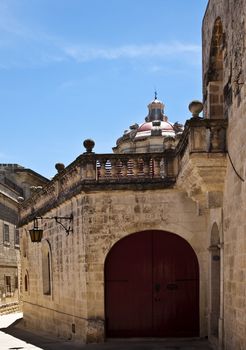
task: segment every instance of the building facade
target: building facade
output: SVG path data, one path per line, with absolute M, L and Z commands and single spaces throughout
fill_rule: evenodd
M 245 215 L 245 181 L 246 177 L 245 166 L 246 146 L 244 141 L 245 137 L 246 89 L 245 81 L 246 71 L 246 23 L 246 1 L 216 0 L 210 0 L 203 21 L 203 85 L 205 112 L 206 117 L 212 120 L 223 117 L 228 120 L 227 143 L 228 158 L 223 194 L 223 199 L 220 210 L 210 210 L 211 241 L 216 241 L 220 249 L 221 259 L 221 272 L 217 276 L 220 280 L 220 286 L 214 288 L 220 288 L 220 303 L 213 299 L 213 286 L 210 301 L 210 326 L 211 334 L 217 333 L 217 329 L 214 325 L 213 315 L 219 313 L 220 317 L 219 328 L 219 338 L 226 349 L 242 349 L 246 347 L 246 321 L 245 317 L 246 307 L 246 234 L 244 221 Z M 216 273 L 212 268 L 211 273 Z M 220 311 L 216 303 L 220 306 Z
M 244 133 L 246 105 L 245 20 L 246 0 L 210 0 L 203 21 L 203 84 L 204 104 L 194 100 L 189 107 L 192 114 L 184 127 L 170 123 L 164 113 L 164 104 L 155 97 L 148 107 L 149 112 L 144 123 L 131 126 L 117 142 L 112 154 L 93 154 L 94 141 L 88 140 L 84 143 L 86 151 L 67 167 L 57 164 L 58 173 L 48 184 L 23 203 L 20 215 L 22 276 L 24 280 L 23 293 L 24 322 L 26 326 L 52 332 L 58 336 L 88 342 L 101 342 L 108 337 L 159 337 L 208 336 L 215 349 L 233 350 L 246 348 L 245 294 L 246 290 L 246 237 L 244 220 L 246 207 L 245 192 L 245 152 Z M 31 243 L 29 230 L 43 235 L 40 243 Z M 204 117 L 199 116 L 203 106 Z
M 45 184 L 49 181 L 31 170 L 30 170 L 15 164 L 0 164 L 0 312 L 5 312 L 11 303 L 18 303 L 20 294 L 20 281 L 21 277 L 20 260 L 20 248 L 18 224 L 18 219 L 19 201 L 29 198 L 31 191 L 30 186 L 40 186 Z
M 88 140 L 84 143 L 88 150 L 66 168 L 57 165 L 58 173 L 49 184 L 23 203 L 21 214 L 22 256 L 22 272 L 25 283 L 23 294 L 24 321 L 26 325 L 48 332 L 51 328 L 56 335 L 88 342 L 101 341 L 110 336 L 206 336 L 208 332 L 208 268 L 210 239 L 207 233 L 209 218 L 209 208 L 218 209 L 226 168 L 225 137 L 226 121 L 202 119 L 198 114 L 201 109 L 201 103 L 193 102 L 190 107 L 194 116 L 186 123 L 183 133 L 173 131 L 172 140 L 169 135 L 149 134 L 134 143 L 155 145 L 155 151 L 106 154 L 94 154 L 92 150 L 93 142 Z M 40 243 L 32 243 L 29 236 L 29 230 L 43 230 L 43 238 Z M 219 141 L 213 132 L 219 130 Z M 162 152 L 156 148 L 161 141 Z M 62 221 L 64 228 L 57 222 Z M 152 127 L 156 130 L 155 121 Z

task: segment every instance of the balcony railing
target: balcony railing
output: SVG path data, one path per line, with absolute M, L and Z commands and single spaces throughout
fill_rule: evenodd
M 169 152 L 165 153 L 139 154 L 90 154 L 81 156 L 81 165 L 80 180 L 94 180 L 98 182 L 121 180 L 131 181 L 140 180 L 163 179 L 167 177 L 175 177 L 174 162 L 174 154 Z

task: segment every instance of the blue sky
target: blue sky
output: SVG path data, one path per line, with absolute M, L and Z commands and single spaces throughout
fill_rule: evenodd
M 154 90 L 157 89 L 158 96 L 165 104 L 165 112 L 171 122 L 185 122 L 190 116 L 187 106 L 192 99 L 202 99 L 201 88 L 201 24 L 208 0 L 0 0 L 0 110 L 1 126 L 0 149 L 0 163 L 17 163 L 30 168 L 49 178 L 55 174 L 54 163 L 63 162 L 66 166 L 85 150 L 82 145 L 84 138 L 93 138 L 96 144 L 95 153 L 110 153 L 117 139 L 130 124 L 142 122 L 147 114 L 147 104 L 154 98 Z

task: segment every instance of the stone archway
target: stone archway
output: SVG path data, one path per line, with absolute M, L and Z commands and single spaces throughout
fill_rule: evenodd
M 199 269 L 197 257 L 189 243 L 178 235 L 169 232 L 149 230 L 135 233 L 123 238 L 114 245 L 108 254 L 105 263 L 105 303 L 106 325 L 106 336 L 113 337 L 160 337 L 199 336 Z

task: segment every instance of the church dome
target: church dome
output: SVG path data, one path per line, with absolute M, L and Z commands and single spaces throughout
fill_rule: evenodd
M 177 133 L 174 125 L 168 121 L 168 117 L 164 113 L 164 106 L 163 102 L 157 99 L 157 93 L 155 93 L 155 99 L 148 104 L 148 108 L 149 112 L 145 119 L 145 122 L 141 123 L 140 125 L 136 124 L 132 125 L 129 129 L 125 130 L 124 134 L 116 142 L 117 146 L 113 148 L 114 152 L 119 153 L 128 153 L 149 152 L 154 151 L 159 152 L 163 151 L 163 145 L 165 138 L 170 137 L 174 139 Z

